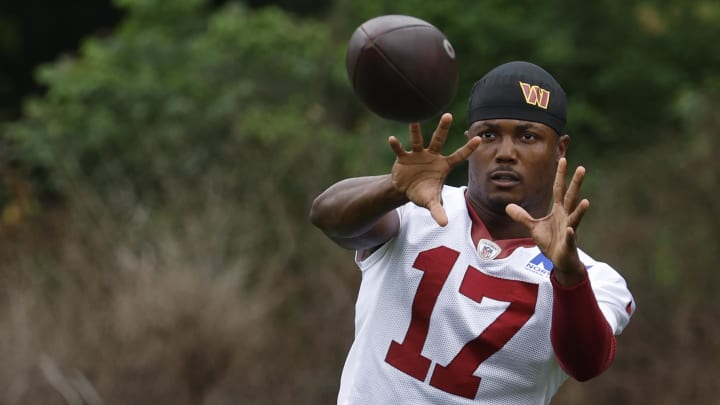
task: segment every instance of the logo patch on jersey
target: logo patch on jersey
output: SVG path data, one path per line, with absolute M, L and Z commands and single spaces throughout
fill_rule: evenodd
M 542 275 L 546 275 L 550 273 L 554 266 L 551 260 L 547 258 L 543 253 L 538 253 L 525 267 L 525 269 Z
M 491 260 L 498 256 L 502 249 L 495 243 L 489 240 L 485 239 L 481 239 L 478 244 L 477 251 L 481 259 L 486 260 Z

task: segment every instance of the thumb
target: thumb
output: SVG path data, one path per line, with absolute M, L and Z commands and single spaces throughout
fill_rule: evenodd
M 433 200 L 428 203 L 427 208 L 430 211 L 431 215 L 439 225 L 443 227 L 447 225 L 448 221 L 447 216 L 442 206 L 438 200 Z
M 533 220 L 532 216 L 523 208 L 516 204 L 512 203 L 507 205 L 505 209 L 506 213 L 510 218 L 519 223 L 525 226 L 529 229 L 531 228 Z

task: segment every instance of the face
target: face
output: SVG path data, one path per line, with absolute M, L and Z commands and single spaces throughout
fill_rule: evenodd
M 569 141 L 569 135 L 559 136 L 551 127 L 540 123 L 509 119 L 495 119 L 474 122 L 466 133 L 467 138 L 480 137 L 482 141 L 479 146 L 468 159 L 469 165 L 468 191 L 470 199 L 477 208 L 505 215 L 505 206 L 509 203 L 516 203 L 536 217 L 545 215 L 551 201 L 553 184 L 558 160 L 565 155 Z

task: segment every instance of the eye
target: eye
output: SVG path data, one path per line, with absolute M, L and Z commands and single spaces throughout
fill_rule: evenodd
M 524 132 L 521 137 L 523 141 L 534 141 L 538 139 L 538 137 L 536 134 L 528 132 Z
M 495 134 L 494 132 L 490 131 L 480 131 L 477 136 L 483 139 L 494 139 L 496 135 Z

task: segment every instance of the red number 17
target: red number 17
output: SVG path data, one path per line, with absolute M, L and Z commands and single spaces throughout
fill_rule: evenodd
M 482 378 L 472 375 L 480 364 L 503 347 L 522 327 L 534 313 L 538 292 L 538 285 L 516 280 L 503 279 L 487 275 L 469 265 L 459 290 L 460 293 L 480 303 L 484 296 L 499 301 L 509 302 L 509 306 L 478 336 L 468 342 L 446 366 L 437 364 L 430 379 L 430 385 L 449 393 L 468 398 L 475 398 Z M 431 360 L 425 357 L 421 353 L 428 335 L 431 315 L 440 293 L 459 255 L 457 251 L 443 246 L 421 252 L 415 261 L 413 267 L 424 272 L 413 301 L 411 321 L 403 342 L 392 341 L 384 361 L 418 380 L 424 381 L 431 365 Z

